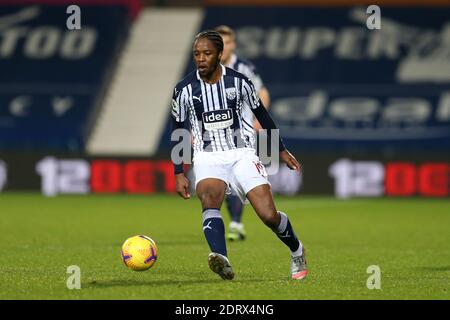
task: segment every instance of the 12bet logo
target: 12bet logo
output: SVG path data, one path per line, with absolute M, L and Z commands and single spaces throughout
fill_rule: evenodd
M 171 161 L 164 160 L 160 161 L 140 160 L 132 160 L 123 162 L 109 159 L 99 160 L 67 159 L 57 159 L 53 157 L 46 157 L 37 163 L 36 167 L 36 171 L 41 177 L 41 189 L 42 193 L 48 196 L 54 196 L 58 194 L 85 194 L 90 192 L 97 193 L 117 193 L 121 192 L 130 193 L 152 193 L 158 190 L 157 184 L 161 182 L 161 189 L 167 192 L 175 192 L 176 182 L 173 173 L 173 167 Z
M 378 161 L 352 161 L 348 159 L 340 159 L 331 165 L 329 173 L 335 180 L 335 195 L 340 198 L 358 197 L 374 197 L 383 195 L 401 197 L 407 196 L 444 197 L 450 195 L 450 165 L 446 163 L 432 162 L 417 164 L 410 162 L 389 162 L 385 164 Z

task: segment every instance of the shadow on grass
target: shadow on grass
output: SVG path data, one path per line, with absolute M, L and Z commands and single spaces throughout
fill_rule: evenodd
M 150 286 L 148 287 L 154 286 L 175 285 L 179 285 L 179 286 L 192 284 L 207 283 L 212 283 L 217 282 L 214 280 L 98 280 L 94 281 L 91 281 L 84 285 L 84 287 L 95 288 L 121 287 L 142 286 Z
M 431 267 L 419 267 L 420 270 L 425 271 L 450 271 L 450 266 L 435 266 Z
M 112 280 L 91 280 L 86 283 L 82 284 L 84 288 L 99 288 L 120 287 L 143 286 L 164 286 L 168 285 L 173 286 L 173 285 L 181 287 L 185 285 L 212 284 L 224 283 L 226 282 L 219 278 L 215 279 L 199 279 L 198 277 L 194 279 L 184 280 L 172 280 L 168 279 L 160 280 L 162 279 L 146 280 L 118 279 Z M 275 280 L 248 279 L 234 279 L 231 283 L 248 283 L 255 282 L 259 283 L 264 282 L 272 282 Z

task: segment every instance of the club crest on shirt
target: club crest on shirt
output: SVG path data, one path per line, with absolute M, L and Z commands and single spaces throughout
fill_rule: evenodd
M 233 86 L 233 88 L 227 88 L 226 91 L 226 96 L 228 100 L 234 100 L 236 97 L 236 90 Z

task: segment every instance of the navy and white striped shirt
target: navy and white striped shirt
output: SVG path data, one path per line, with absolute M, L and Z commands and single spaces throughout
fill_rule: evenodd
M 255 67 L 250 61 L 243 59 L 239 57 L 233 53 L 230 58 L 228 64 L 224 65 L 243 74 L 251 80 L 255 88 L 258 94 L 264 87 L 263 81 L 257 72 Z M 255 117 L 253 113 L 249 108 L 245 108 L 243 112 L 243 116 L 246 122 L 253 124 Z
M 194 155 L 198 152 L 205 151 L 209 152 L 216 151 L 225 151 L 243 147 L 250 148 L 255 148 L 255 138 L 252 124 L 245 120 L 243 113 L 246 106 L 250 109 L 256 109 L 261 105 L 253 83 L 246 76 L 234 70 L 221 65 L 222 69 L 222 75 L 219 81 L 213 85 L 202 81 L 197 71 L 192 72 L 176 85 L 172 101 L 172 116 L 177 123 L 182 123 L 189 120 L 193 138 Z

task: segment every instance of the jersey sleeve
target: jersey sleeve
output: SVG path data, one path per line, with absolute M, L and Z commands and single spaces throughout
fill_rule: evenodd
M 250 79 L 243 79 L 242 82 L 242 87 L 241 89 L 243 102 L 251 109 L 255 109 L 259 107 L 261 103 L 257 94 L 255 87 L 253 83 Z
M 171 114 L 173 118 L 176 122 L 184 122 L 186 119 L 186 101 L 187 97 L 186 96 L 185 90 L 180 90 L 179 88 L 175 87 L 174 92 L 172 97 L 171 108 Z
M 264 84 L 261 78 L 258 74 L 255 74 L 253 78 L 252 76 L 252 81 L 254 84 L 256 91 L 259 92 L 264 88 Z
M 248 105 L 258 121 L 261 125 L 263 129 L 267 129 L 267 135 L 270 142 L 273 130 L 278 130 L 278 128 L 271 117 L 261 101 L 258 97 L 254 86 L 251 80 L 247 79 L 242 79 L 242 94 L 244 103 Z M 279 142 L 279 151 L 287 150 L 282 139 L 280 135 L 278 138 Z
M 173 94 L 172 98 L 171 107 L 171 132 L 175 131 L 175 130 L 184 128 L 184 122 L 186 119 L 186 101 L 187 97 L 185 96 L 184 91 L 176 87 Z M 174 168 L 174 174 L 183 173 L 183 162 L 175 162 L 173 158 L 172 160 Z M 174 141 L 170 140 L 170 151 L 176 146 L 179 141 Z

